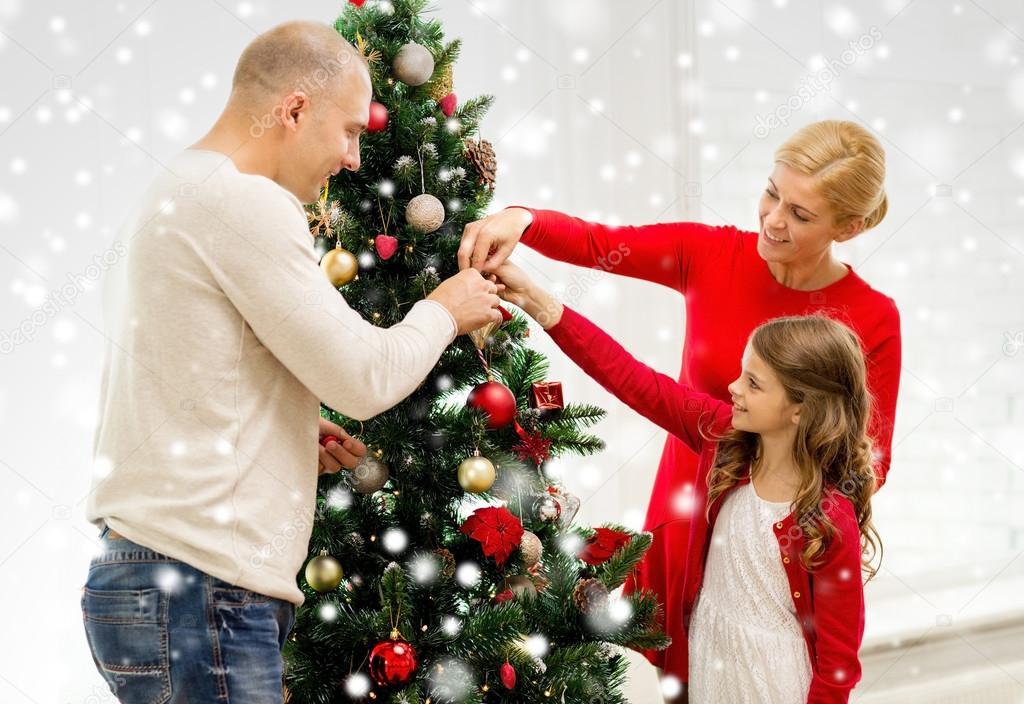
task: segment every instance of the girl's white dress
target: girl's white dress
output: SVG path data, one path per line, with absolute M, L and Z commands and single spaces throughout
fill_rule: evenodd
M 811 679 L 811 664 L 780 555 L 779 545 L 772 526 L 791 512 L 790 503 L 767 502 L 758 496 L 751 482 L 736 489 L 726 498 L 714 527 L 704 572 L 704 580 L 689 626 L 689 701 L 693 704 L 801 704 L 805 702 Z

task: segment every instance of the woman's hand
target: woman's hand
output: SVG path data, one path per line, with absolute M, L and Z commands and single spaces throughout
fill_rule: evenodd
M 495 270 L 489 278 L 499 285 L 499 295 L 502 299 L 519 307 L 546 329 L 558 323 L 562 316 L 563 308 L 562 303 L 544 289 L 536 285 L 530 277 L 518 266 L 510 262 L 506 262 Z
M 495 272 L 508 258 L 528 226 L 532 223 L 532 213 L 526 209 L 511 207 L 466 225 L 457 254 L 460 270 L 472 267 L 482 272 Z

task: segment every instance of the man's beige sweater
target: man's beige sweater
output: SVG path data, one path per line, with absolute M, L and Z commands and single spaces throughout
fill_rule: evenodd
M 238 586 L 299 604 L 304 600 L 295 578 L 306 556 L 316 503 L 319 402 L 353 418 L 367 419 L 397 404 L 418 386 L 456 335 L 456 323 L 446 308 L 430 300 L 417 303 L 401 323 L 385 330 L 371 325 L 349 307 L 320 270 L 301 201 L 267 177 L 240 173 L 228 157 L 212 151 L 184 150 L 148 190 L 121 234 L 128 254 L 109 271 L 105 292 L 107 346 L 94 451 L 94 476 L 85 516 L 98 527 L 105 523 L 125 537 Z

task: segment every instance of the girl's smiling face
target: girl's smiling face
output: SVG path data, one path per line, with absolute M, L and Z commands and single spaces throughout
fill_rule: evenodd
M 790 400 L 782 384 L 770 366 L 759 357 L 748 341 L 743 353 L 741 375 L 728 386 L 733 403 L 732 424 L 736 429 L 759 434 L 771 433 L 786 430 L 797 425 L 799 421 L 799 405 Z
M 767 262 L 789 263 L 823 256 L 833 242 L 847 241 L 859 232 L 860 223 L 852 222 L 841 228 L 835 227 L 833 210 L 822 196 L 818 194 L 814 177 L 803 174 L 782 163 L 776 163 L 758 205 L 760 231 L 757 246 L 759 255 Z

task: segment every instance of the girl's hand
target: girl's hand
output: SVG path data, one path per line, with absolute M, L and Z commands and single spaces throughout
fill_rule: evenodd
M 504 287 L 498 294 L 500 298 L 521 308 L 526 310 L 531 301 L 532 290 L 535 286 L 531 278 L 518 266 L 510 262 L 505 262 L 488 278 Z
M 499 295 L 502 299 L 519 307 L 546 329 L 558 323 L 562 316 L 563 308 L 562 303 L 541 287 L 537 286 L 527 274 L 517 265 L 507 261 L 494 271 L 490 279 L 499 285 Z

